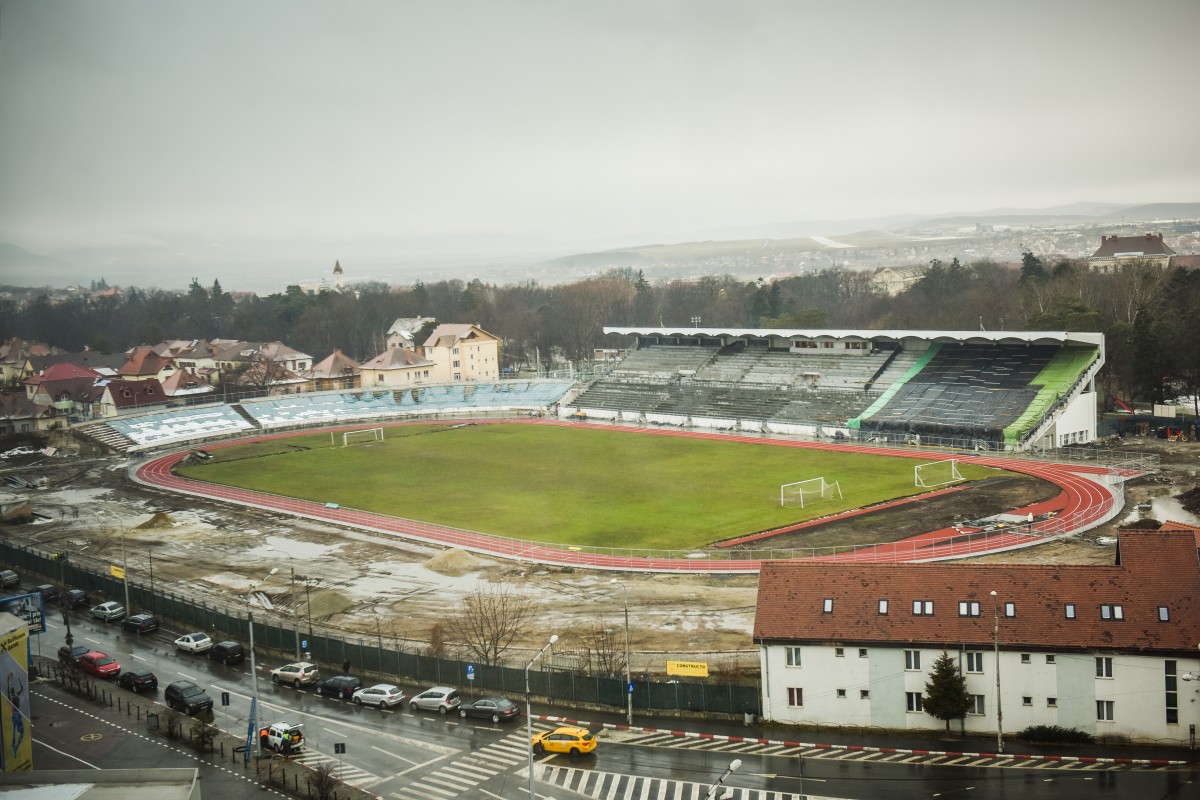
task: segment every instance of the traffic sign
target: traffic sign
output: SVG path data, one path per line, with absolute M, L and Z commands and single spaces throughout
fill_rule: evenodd
M 630 681 L 627 686 L 627 693 L 631 695 L 634 693 L 635 683 Z
M 230 693 L 227 691 L 223 691 L 221 694 L 221 706 L 230 706 Z
M 472 664 L 467 664 L 466 669 L 466 676 L 469 681 L 475 680 L 475 666 Z
M 335 754 L 346 754 L 346 744 L 343 742 L 339 743 L 334 743 Z

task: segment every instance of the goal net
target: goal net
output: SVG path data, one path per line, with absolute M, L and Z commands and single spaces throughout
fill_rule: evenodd
M 380 427 L 351 431 L 347 431 L 343 433 L 343 447 L 356 444 L 384 441 L 384 429 Z
M 821 500 L 836 498 L 841 499 L 842 495 L 838 481 L 828 482 L 822 476 L 802 481 L 780 485 L 780 504 L 784 507 L 798 507 L 803 508 L 808 504 Z
M 958 469 L 958 459 L 953 459 L 918 464 L 914 468 L 914 486 L 924 488 L 930 488 L 958 482 L 964 480 Z

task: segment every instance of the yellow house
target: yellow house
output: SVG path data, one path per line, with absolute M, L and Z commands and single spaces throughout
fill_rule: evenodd
M 431 334 L 422 347 L 424 357 L 433 363 L 433 381 L 440 383 L 496 380 L 499 376 L 499 339 L 475 325 L 469 324 L 440 324 Z
M 390 347 L 379 355 L 363 364 L 359 375 L 361 388 L 365 390 L 377 387 L 406 387 L 423 385 L 437 382 L 433 375 L 435 365 L 409 348 L 399 347 Z

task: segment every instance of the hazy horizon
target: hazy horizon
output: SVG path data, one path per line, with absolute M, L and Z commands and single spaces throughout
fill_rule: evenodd
M 82 250 L 148 254 L 144 284 L 214 261 L 240 242 L 277 243 L 286 261 L 310 249 L 315 264 L 348 257 L 338 243 L 408 242 L 395 259 L 421 258 L 419 242 L 477 242 L 481 253 L 549 255 L 636 238 L 683 241 L 698 234 L 806 220 L 833 220 L 1086 203 L 1194 202 L 1200 182 L 1200 150 L 1193 142 L 1200 111 L 1189 95 L 1187 56 L 1200 5 L 1186 0 L 1156 0 L 1131 7 L 1115 0 L 991 5 L 936 2 L 843 4 L 653 0 L 583 4 L 542 1 L 417 3 L 266 0 L 159 3 L 146 0 L 0 0 L 0 241 L 52 256 Z M 136 257 L 121 256 L 123 270 L 143 268 Z

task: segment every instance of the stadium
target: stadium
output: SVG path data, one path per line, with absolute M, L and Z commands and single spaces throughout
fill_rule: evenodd
M 932 561 L 1023 547 L 1092 528 L 1113 518 L 1123 506 L 1123 480 L 1147 468 L 1091 446 L 1096 437 L 1095 376 L 1104 364 L 1103 335 L 1088 333 L 605 328 L 634 345 L 612 368 L 586 381 L 531 379 L 381 391 L 359 390 L 272 397 L 126 417 L 84 427 L 81 431 L 119 450 L 147 456 L 130 470 L 139 484 L 519 561 L 600 569 L 673 572 L 754 572 L 765 559 L 808 558 L 865 561 Z M 821 548 L 774 548 L 771 530 L 750 530 L 729 540 L 680 549 L 559 542 L 500 535 L 277 492 L 271 494 L 196 480 L 179 474 L 180 462 L 202 460 L 236 444 L 318 430 L 333 444 L 420 422 L 454 425 L 501 422 L 550 429 L 600 429 L 672 439 L 709 440 L 786 448 L 848 452 L 924 465 L 993 469 L 1031 476 L 1058 487 L 1053 497 L 890 541 Z M 953 488 L 925 485 L 918 502 Z M 823 519 L 803 520 L 788 529 L 829 524 Z M 827 488 L 824 480 L 815 486 L 819 501 Z M 854 508 L 840 514 L 864 514 L 873 509 Z M 782 494 L 784 480 L 770 490 Z

